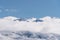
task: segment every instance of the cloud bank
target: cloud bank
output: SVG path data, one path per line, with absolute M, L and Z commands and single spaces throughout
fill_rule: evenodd
M 52 17 L 47 16 L 42 18 L 39 18 L 39 20 L 44 20 L 41 22 L 36 22 L 34 21 L 38 19 L 36 18 L 30 18 L 23 21 L 21 20 L 16 20 L 20 18 L 9 16 L 8 17 L 0 18 L 0 31 L 4 30 L 15 31 L 29 31 L 36 32 L 49 33 L 53 33 L 60 34 L 60 18 Z

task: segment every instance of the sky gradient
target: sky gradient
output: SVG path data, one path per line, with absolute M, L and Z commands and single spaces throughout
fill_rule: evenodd
M 3 17 L 8 16 L 12 16 L 26 18 L 34 17 L 38 18 L 46 16 L 56 17 L 60 17 L 60 0 L 0 0 L 0 18 Z

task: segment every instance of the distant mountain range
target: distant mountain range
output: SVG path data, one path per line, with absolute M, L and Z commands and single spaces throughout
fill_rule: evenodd
M 18 21 L 16 20 L 21 21 L 25 21 L 29 22 L 29 20 L 22 18 L 20 19 L 16 19 L 13 21 Z M 44 21 L 39 19 L 35 19 L 31 22 L 42 22 Z

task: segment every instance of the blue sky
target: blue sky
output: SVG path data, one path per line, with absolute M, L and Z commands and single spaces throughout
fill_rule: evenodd
M 0 0 L 0 17 L 11 16 L 22 17 L 23 18 L 36 17 L 37 18 L 47 16 L 56 17 L 60 17 L 60 0 Z

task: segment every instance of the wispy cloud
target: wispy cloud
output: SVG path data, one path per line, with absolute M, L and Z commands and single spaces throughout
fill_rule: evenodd
M 0 13 L 3 12 L 18 12 L 18 10 L 13 8 L 1 8 L 0 6 Z
M 2 12 L 1 8 L 0 10 L 0 14 Z
M 3 11 L 8 12 L 17 12 L 17 9 L 6 9 Z

